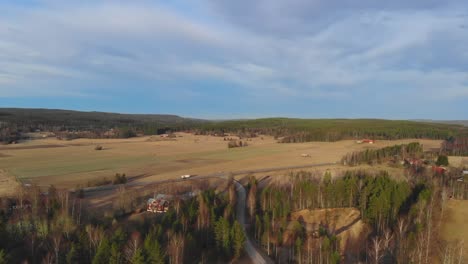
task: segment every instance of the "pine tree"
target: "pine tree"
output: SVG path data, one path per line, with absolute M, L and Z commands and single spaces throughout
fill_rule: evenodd
M 110 253 L 109 264 L 118 264 L 122 263 L 122 255 L 119 248 L 118 244 L 115 242 L 113 242 L 111 248 Z
M 110 247 L 108 239 L 104 238 L 98 247 L 96 254 L 93 259 L 92 263 L 95 264 L 106 264 L 109 262 L 110 254 Z
M 231 233 L 233 248 L 234 254 L 234 258 L 236 259 L 240 257 L 243 248 L 245 243 L 246 237 L 243 229 L 239 222 L 235 221 L 232 227 Z
M 298 264 L 299 263 L 302 263 L 302 252 L 303 242 L 301 237 L 299 235 L 296 239 L 295 244 L 295 248 L 297 256 L 296 255 Z
M 74 243 L 73 243 L 69 251 L 66 255 L 66 263 L 69 264 L 76 263 L 77 261 L 77 251 Z
M 436 163 L 437 166 L 448 166 L 449 164 L 448 157 L 444 155 L 440 155 L 437 160 Z
M 160 245 L 157 239 L 157 235 L 155 231 L 151 230 L 153 231 L 149 233 L 145 239 L 143 247 L 144 247 L 145 254 L 147 257 L 147 261 L 148 263 L 159 264 L 163 264 L 164 262 L 164 254 Z
M 148 263 L 145 260 L 143 253 L 141 248 L 140 248 L 136 250 L 134 255 L 133 256 L 131 260 L 131 264 L 143 264 Z
M 5 252 L 3 251 L 5 250 L 0 250 L 0 264 L 7 264 L 7 257 Z
M 76 246 L 77 254 L 78 259 L 85 263 L 89 263 L 90 261 L 90 256 L 89 241 L 87 233 L 84 231 L 82 231 L 79 236 L 79 240 Z
M 125 243 L 127 239 L 126 236 L 125 232 L 119 227 L 114 233 L 111 240 L 112 244 L 116 243 L 115 244 L 119 247 L 122 247 Z
M 230 229 L 229 222 L 225 219 L 221 217 L 218 221 L 215 222 L 215 228 L 214 228 L 216 243 L 219 249 L 223 250 L 226 255 L 229 256 L 231 255 L 231 246 L 232 246 L 231 242 Z

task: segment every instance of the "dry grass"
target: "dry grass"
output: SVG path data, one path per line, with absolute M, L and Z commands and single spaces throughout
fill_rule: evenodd
M 442 224 L 441 231 L 441 238 L 450 243 L 456 244 L 463 241 L 464 260 L 467 261 L 462 263 L 468 262 L 468 200 L 452 200 L 447 201 L 446 210 Z
M 0 169 L 0 194 L 7 195 L 12 195 L 16 192 L 15 191 L 19 185 L 15 178 L 8 174 L 3 170 Z
M 468 157 L 456 156 L 449 156 L 449 163 L 451 166 L 460 167 L 468 167 Z
M 363 238 L 367 237 L 367 233 L 370 229 L 361 219 L 359 210 L 352 208 L 335 208 L 331 209 L 304 210 L 298 211 L 291 214 L 291 220 L 296 220 L 303 224 L 306 230 L 310 232 L 318 230 L 319 226 L 325 227 L 330 232 L 338 237 L 340 241 L 341 252 L 348 250 L 353 246 L 349 243 L 355 243 Z
M 54 184 L 61 187 L 73 187 L 77 184 L 85 184 L 89 180 L 101 177 L 112 178 L 115 173 L 125 173 L 129 176 L 144 175 L 139 181 L 146 182 L 163 179 L 175 178 L 182 174 L 206 174 L 222 171 L 231 171 L 272 167 L 301 165 L 339 161 L 342 156 L 348 152 L 371 148 L 378 148 L 391 145 L 411 142 L 415 140 L 383 141 L 377 141 L 375 145 L 358 144 L 350 140 L 330 143 L 324 142 L 316 142 L 292 144 L 279 144 L 271 137 L 256 138 L 248 142 L 250 146 L 243 148 L 227 149 L 227 142 L 220 137 L 202 136 L 182 133 L 178 133 L 179 137 L 174 140 L 162 140 L 156 137 L 144 137 L 128 139 L 81 139 L 70 141 L 62 141 L 50 138 L 35 140 L 15 145 L 1 146 L 0 168 L 6 170 L 10 175 L 30 179 L 33 183 L 48 184 Z M 439 147 L 440 141 L 430 140 L 419 140 L 426 148 Z M 97 144 L 103 146 L 103 150 L 98 151 L 94 149 Z M 300 154 L 309 154 L 310 157 L 303 158 Z

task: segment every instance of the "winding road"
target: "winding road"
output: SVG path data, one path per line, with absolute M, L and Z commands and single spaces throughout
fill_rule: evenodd
M 270 258 L 264 257 L 256 247 L 254 247 L 250 239 L 247 235 L 245 228 L 246 227 L 245 222 L 246 200 L 246 191 L 243 185 L 238 182 L 239 181 L 234 181 L 236 186 L 236 190 L 238 195 L 237 204 L 237 220 L 242 226 L 246 235 L 246 239 L 244 247 L 245 252 L 248 254 L 253 263 L 259 264 L 274 263 Z
M 158 184 L 184 181 L 200 179 L 219 178 L 228 180 L 229 176 L 233 176 L 245 174 L 256 173 L 269 172 L 293 169 L 298 169 L 334 165 L 337 163 L 321 163 L 319 164 L 314 164 L 294 166 L 268 168 L 236 171 L 232 172 L 220 172 L 202 176 L 202 175 L 184 179 L 175 179 L 156 181 L 149 183 L 143 183 L 135 181 L 129 181 L 125 186 L 144 186 L 152 184 Z M 236 188 L 238 198 L 236 211 L 237 215 L 237 220 L 243 227 L 244 231 L 246 231 L 246 196 L 247 196 L 245 187 L 239 181 L 234 181 Z M 262 252 L 256 248 L 248 236 L 246 234 L 246 239 L 244 247 L 245 251 L 254 264 L 267 264 L 274 263 L 266 254 L 262 254 Z M 109 185 L 105 186 L 85 188 L 84 192 L 94 192 L 114 189 L 119 185 Z

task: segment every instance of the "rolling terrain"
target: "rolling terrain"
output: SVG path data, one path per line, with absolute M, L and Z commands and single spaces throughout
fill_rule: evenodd
M 128 139 L 79 139 L 71 141 L 58 140 L 53 138 L 34 140 L 14 145 L 6 145 L 0 146 L 0 167 L 12 176 L 35 183 L 47 185 L 52 184 L 64 187 L 74 187 L 78 184 L 86 186 L 87 182 L 105 177 L 110 179 L 117 173 L 125 173 L 129 176 L 146 175 L 139 180 L 146 181 L 174 178 L 187 173 L 200 174 L 207 174 L 220 171 L 233 171 L 284 166 L 297 166 L 318 163 L 329 163 L 338 162 L 345 153 L 370 148 L 378 148 L 395 144 L 412 142 L 412 139 L 393 141 L 378 141 L 374 144 L 358 144 L 350 140 L 335 142 L 315 142 L 291 144 L 279 144 L 271 137 L 266 136 L 249 139 L 248 147 L 228 149 L 223 137 L 196 135 L 185 133 L 177 133 L 177 137 L 173 139 L 167 139 L 159 137 L 140 137 Z M 419 140 L 427 149 L 439 147 L 441 141 L 437 140 Z M 95 150 L 96 145 L 102 146 L 104 150 Z M 306 153 L 308 157 L 301 156 Z

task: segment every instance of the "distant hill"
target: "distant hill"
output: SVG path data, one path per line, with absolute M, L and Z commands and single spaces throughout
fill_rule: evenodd
M 0 108 L 0 121 L 23 126 L 27 124 L 34 126 L 55 126 L 76 129 L 99 128 L 110 128 L 124 126 L 138 127 L 150 124 L 156 124 L 159 126 L 170 126 L 192 124 L 202 122 L 201 120 L 186 118 L 174 115 L 152 114 L 126 114 L 99 112 L 88 112 L 67 110 L 51 109 L 35 109 L 13 108 Z
M 412 121 L 421 122 L 436 123 L 445 124 L 449 124 L 458 125 L 467 126 L 468 128 L 468 120 L 440 120 L 422 119 L 417 119 Z
M 262 118 L 264 119 L 244 120 L 236 120 L 206 123 L 200 124 L 202 131 L 230 132 L 234 131 L 238 133 L 242 133 L 246 135 L 254 133 L 268 134 L 281 138 L 280 141 L 286 143 L 317 141 L 335 141 L 345 139 L 370 138 L 375 139 L 392 139 L 415 138 L 444 139 L 462 133 L 466 133 L 468 129 L 460 125 L 444 124 L 403 120 L 363 119 L 307 119 L 285 118 Z
M 188 130 L 201 134 L 215 134 L 234 133 L 243 137 L 248 137 L 260 134 L 276 136 L 280 142 L 287 143 L 315 141 L 335 141 L 345 139 L 369 138 L 376 139 L 426 138 L 433 139 L 445 139 L 468 131 L 467 127 L 455 124 L 434 122 L 426 120 L 421 122 L 404 120 L 363 119 L 309 119 L 287 118 L 268 118 L 244 120 L 231 120 L 215 121 L 187 118 L 174 115 L 148 114 L 127 114 L 96 112 L 88 112 L 52 109 L 0 108 L 0 141 L 7 142 L 12 142 L 19 138 L 23 132 L 29 132 L 37 130 L 66 133 L 65 138 L 88 137 L 109 137 L 108 130 L 116 128 L 117 134 L 112 134 L 112 137 L 129 137 L 143 134 L 148 135 L 165 133 L 169 131 L 179 131 Z

